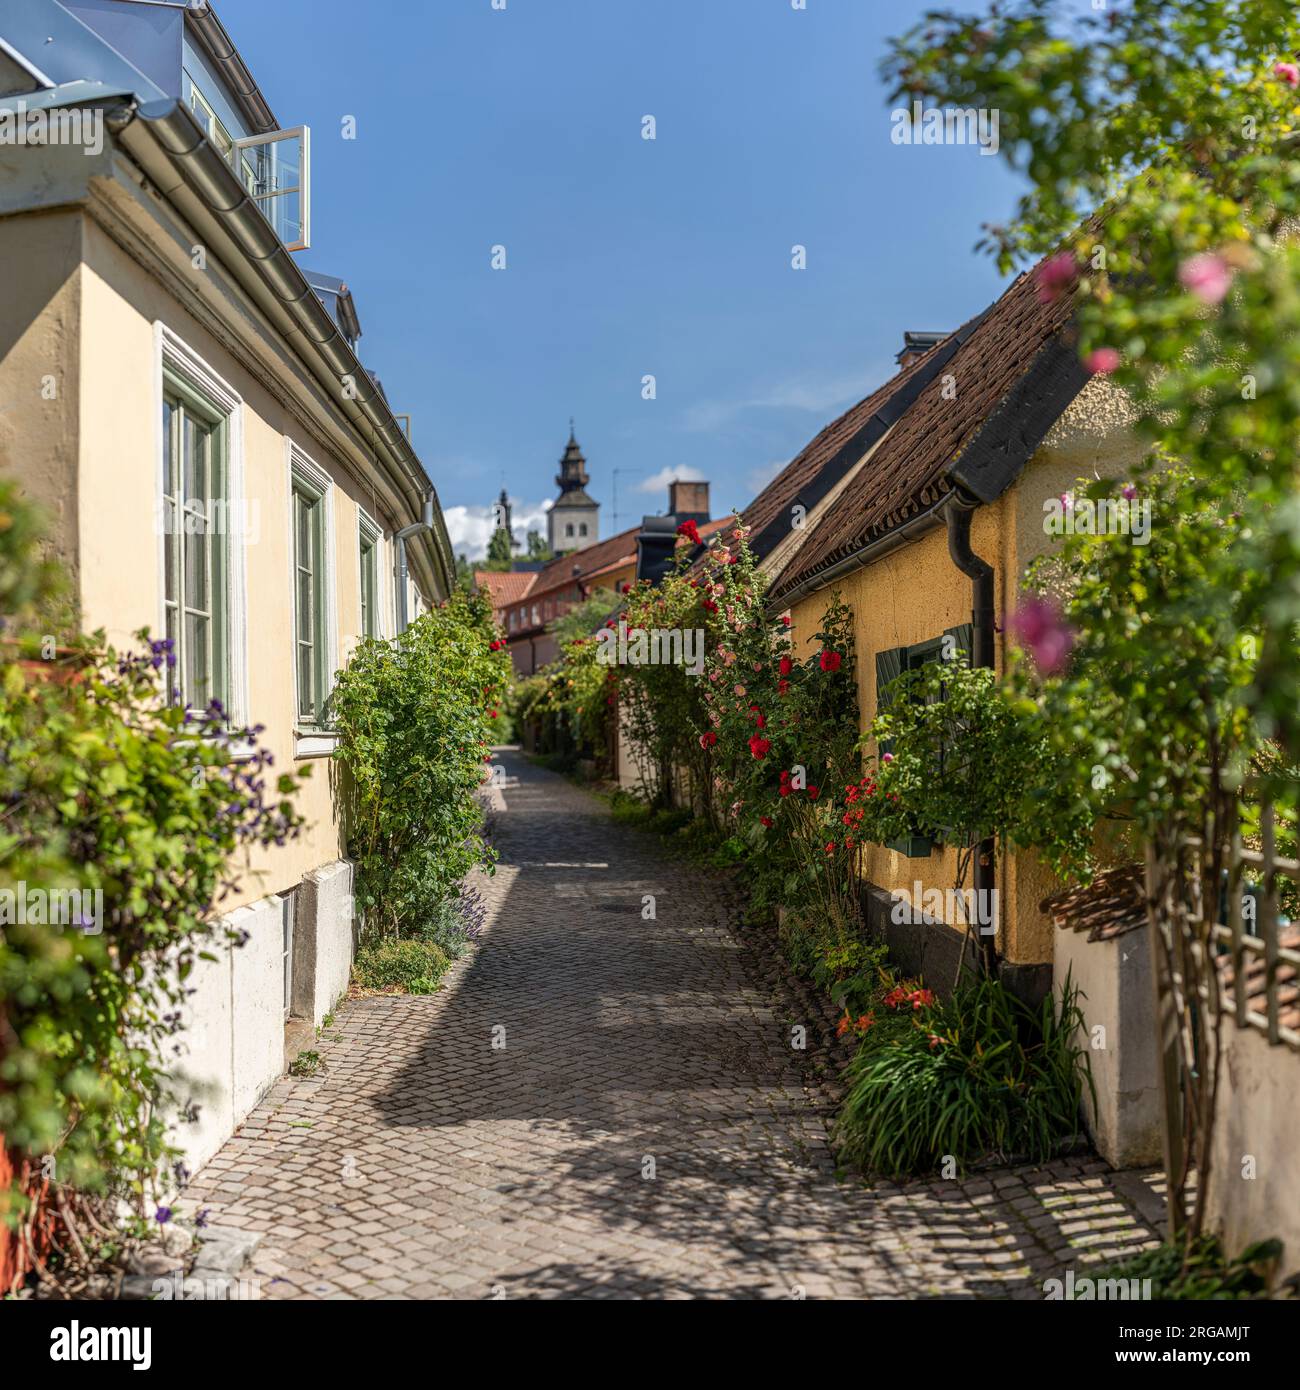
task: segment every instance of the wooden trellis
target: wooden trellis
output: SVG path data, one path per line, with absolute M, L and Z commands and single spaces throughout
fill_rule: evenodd
M 1158 836 L 1146 849 L 1146 890 L 1159 1040 L 1170 1236 L 1200 1231 L 1211 1160 L 1211 1141 L 1218 1096 L 1224 1019 L 1230 1015 L 1238 1028 L 1255 1027 L 1273 1044 L 1300 1049 L 1300 1030 L 1282 1018 L 1282 990 L 1300 977 L 1300 939 L 1287 932 L 1278 907 L 1278 879 L 1284 876 L 1300 884 L 1300 863 L 1276 853 L 1276 811 L 1271 801 L 1261 804 L 1259 850 L 1242 844 L 1240 803 L 1235 795 L 1221 791 L 1209 800 L 1201 837 Z M 1195 1206 L 1188 1211 L 1187 1197 L 1193 1168 L 1197 1174 Z M 1247 879 L 1258 880 L 1258 894 L 1246 894 Z

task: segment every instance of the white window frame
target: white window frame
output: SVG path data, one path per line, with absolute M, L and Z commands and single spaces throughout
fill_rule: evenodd
M 361 599 L 364 589 L 364 575 L 361 562 L 361 550 L 363 545 L 368 544 L 374 548 L 375 580 L 376 637 L 382 639 L 390 635 L 387 619 L 388 607 L 386 600 L 385 565 L 385 538 L 381 526 L 358 503 L 357 510 L 357 537 L 358 619 L 361 613 Z M 358 639 L 364 639 L 366 635 L 363 631 L 358 631 Z
M 168 447 L 162 425 L 167 372 L 181 377 L 209 408 L 225 418 L 227 434 L 227 516 L 239 517 L 241 524 L 227 531 L 225 614 L 225 648 L 227 656 L 226 711 L 231 728 L 244 729 L 250 724 L 247 643 L 247 547 L 242 520 L 249 515 L 245 496 L 244 405 L 241 396 L 194 349 L 161 321 L 154 321 L 154 399 L 156 553 L 158 634 L 166 632 L 166 539 L 162 503 L 167 481 Z
M 300 147 L 300 184 L 258 197 L 245 186 L 245 191 L 274 229 L 275 223 L 263 205 L 270 206 L 276 199 L 296 194 L 299 199 L 301 238 L 293 243 L 282 243 L 288 252 L 310 249 L 310 127 L 302 126 L 234 139 L 230 160 L 242 186 L 244 181 L 241 163 L 244 151 L 296 138 Z
M 322 579 L 324 607 L 325 687 L 322 691 L 322 703 L 326 702 L 332 692 L 332 682 L 339 665 L 337 602 L 337 556 L 334 519 L 334 485 L 332 476 L 291 439 L 285 438 L 286 471 L 287 551 L 286 572 L 288 577 L 292 638 L 290 657 L 296 758 L 300 759 L 330 755 L 338 745 L 338 734 L 328 729 L 303 724 L 299 716 L 297 599 L 297 578 L 295 570 L 295 531 L 294 500 L 295 482 L 319 494 L 324 513 L 322 553 L 324 566 Z

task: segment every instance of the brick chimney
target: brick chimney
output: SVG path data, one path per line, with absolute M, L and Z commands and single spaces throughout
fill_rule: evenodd
M 703 481 L 676 480 L 669 483 L 669 513 L 679 524 L 690 518 L 700 524 L 710 521 L 709 506 L 709 482 Z
M 895 356 L 900 368 L 904 369 L 927 354 L 950 335 L 946 332 L 905 331 L 903 349 Z

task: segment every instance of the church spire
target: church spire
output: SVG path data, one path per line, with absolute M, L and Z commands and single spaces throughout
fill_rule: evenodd
M 583 489 L 590 480 L 585 468 L 585 459 L 577 442 L 571 417 L 571 434 L 560 463 L 560 471 L 555 480 L 560 489 L 562 499 L 566 494 Z

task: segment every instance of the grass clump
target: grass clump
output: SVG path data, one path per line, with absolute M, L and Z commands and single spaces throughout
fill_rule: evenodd
M 450 961 L 445 951 L 435 943 L 421 940 L 397 940 L 387 939 L 362 947 L 354 964 L 354 979 L 362 989 L 427 996 L 435 992 L 450 965 Z

